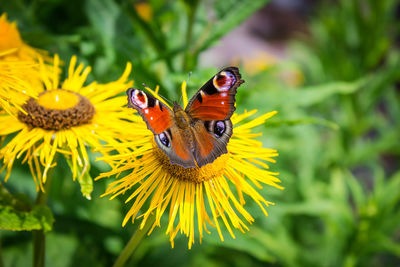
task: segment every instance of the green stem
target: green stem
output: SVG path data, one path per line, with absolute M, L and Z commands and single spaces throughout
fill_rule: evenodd
M 185 51 L 183 62 L 183 70 L 186 71 L 190 71 L 191 68 L 193 68 L 193 56 L 190 51 L 192 51 L 188 48 L 191 46 L 192 42 L 193 27 L 195 18 L 196 11 L 198 6 L 198 0 L 194 0 L 189 2 L 188 5 L 188 22 L 186 34 L 186 38 Z
M 149 42 L 157 52 L 160 58 L 162 58 L 168 50 L 165 45 L 165 39 L 160 30 L 157 34 L 150 25 L 150 24 L 143 20 L 132 6 L 132 1 L 126 0 L 125 3 L 125 8 L 124 8 L 127 12 L 129 16 L 134 22 L 134 23 L 140 27 Z M 165 62 L 168 68 L 172 72 L 174 72 L 174 68 L 171 60 L 169 57 L 165 57 Z
M 33 266 L 36 267 L 44 267 L 45 265 L 45 234 L 44 230 L 33 230 Z M 49 194 L 50 186 L 54 171 L 54 168 L 49 171 L 47 176 L 47 180 L 44 186 L 44 191 L 40 190 L 37 195 L 34 206 L 44 206 L 46 205 Z
M 36 267 L 41 267 L 45 266 L 45 235 L 43 230 L 33 230 L 33 266 Z
M 2 245 L 0 241 L 0 267 L 4 267 L 4 265 L 2 255 Z
M 146 222 L 145 227 L 144 225 L 143 229 L 137 228 L 135 232 L 132 236 L 119 256 L 113 266 L 114 267 L 120 267 L 124 266 L 126 262 L 130 257 L 138 246 L 140 242 L 149 230 L 151 226 L 152 226 L 155 219 L 155 215 L 150 215 Z

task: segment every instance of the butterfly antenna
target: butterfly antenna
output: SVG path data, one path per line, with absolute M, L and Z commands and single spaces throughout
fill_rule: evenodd
M 172 105 L 173 104 L 172 101 L 171 101 L 160 94 L 159 95 L 157 90 L 157 92 L 154 90 L 153 90 L 148 86 L 144 83 L 141 84 L 145 87 L 145 88 L 154 92 L 158 95 L 157 96 L 161 97 L 163 100 Z
M 147 89 L 152 89 L 144 83 L 141 84 Z

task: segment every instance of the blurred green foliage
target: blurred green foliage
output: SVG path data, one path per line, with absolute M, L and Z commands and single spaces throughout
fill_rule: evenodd
M 253 75 L 242 70 L 246 84 L 237 93 L 238 111 L 256 108 L 262 113 L 277 109 L 280 113 L 259 129 L 264 133 L 261 139 L 267 147 L 277 148 L 281 155 L 271 169 L 280 171 L 285 191 L 264 187 L 261 193 L 277 205 L 269 208 L 269 217 L 265 218 L 254 204 L 248 201 L 247 206 L 256 219 L 249 232 L 221 243 L 216 233 L 206 236 L 202 245 L 196 244 L 191 251 L 187 251 L 186 240 L 179 237 L 173 250 L 162 230 L 157 230 L 142 242 L 129 263 L 138 265 L 187 266 L 392 266 L 400 264 L 400 94 L 400 55 L 396 43 L 399 39 L 399 23 L 395 13 L 398 3 L 393 0 L 341 0 L 336 2 L 326 1 L 319 4 L 309 18 L 309 34 L 290 42 L 289 60 L 284 60 Z M 138 87 L 143 81 L 152 88 L 160 84 L 162 94 L 169 99 L 180 99 L 179 85 L 190 70 L 194 72 L 189 84 L 192 92 L 216 72 L 216 68 L 198 67 L 199 54 L 215 44 L 226 34 L 269 1 L 230 1 L 149 1 L 150 13 L 133 8 L 133 2 L 107 0 L 2 1 L 0 12 L 7 12 L 10 19 L 17 21 L 24 39 L 29 44 L 61 55 L 66 63 L 73 54 L 94 68 L 91 79 L 106 82 L 120 76 L 127 60 L 133 63 L 133 77 Z M 53 230 L 47 234 L 47 266 L 111 266 L 137 225 L 121 226 L 122 219 L 129 207 L 123 204 L 123 198 L 111 200 L 99 197 L 105 190 L 107 180 L 96 181 L 91 201 L 82 197 L 78 183 L 73 182 L 66 162 L 60 161 L 52 183 L 49 203 L 55 219 Z M 31 261 L 31 233 L 27 232 L 0 231 L 2 259 L 5 266 L 29 266 Z M 36 193 L 34 184 L 26 166 L 15 167 L 4 194 L 25 194 L 34 200 Z M 305 82 L 300 86 L 290 86 L 281 75 L 294 68 L 303 75 Z M 95 176 L 108 169 L 103 162 L 94 161 L 96 155 L 92 155 L 91 176 Z M 15 209 L 22 212 L 30 200 L 15 201 Z

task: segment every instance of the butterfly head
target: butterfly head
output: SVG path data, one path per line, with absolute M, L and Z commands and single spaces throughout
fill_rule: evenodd
M 179 128 L 184 130 L 188 128 L 190 124 L 190 118 L 186 112 L 183 109 L 177 102 L 174 102 L 173 111 L 173 113 L 176 124 L 178 127 Z
M 181 111 L 183 111 L 182 107 L 177 103 L 179 102 L 174 101 L 173 104 L 173 109 L 174 113 Z

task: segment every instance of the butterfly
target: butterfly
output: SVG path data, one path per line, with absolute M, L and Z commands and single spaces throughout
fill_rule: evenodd
M 149 130 L 153 132 L 155 141 L 158 147 L 167 155 L 170 160 L 171 164 L 176 164 L 188 168 L 201 167 L 212 162 L 221 155 L 227 152 L 227 145 L 232 134 L 232 123 L 230 119 L 235 109 L 235 95 L 239 86 L 244 83 L 237 67 L 228 67 L 221 70 L 200 88 L 184 109 L 175 101 L 172 110 L 166 105 L 150 94 L 138 89 L 130 88 L 127 91 L 129 107 L 136 109 L 146 123 Z

